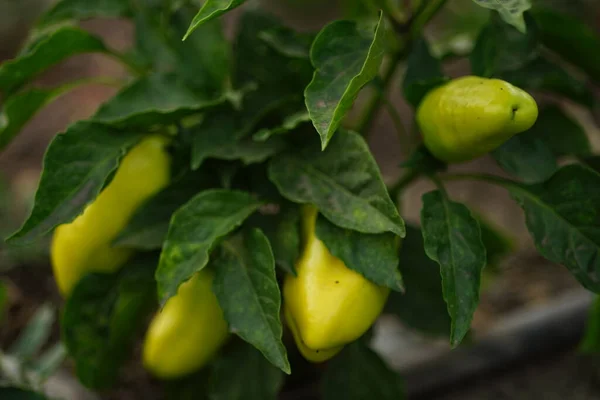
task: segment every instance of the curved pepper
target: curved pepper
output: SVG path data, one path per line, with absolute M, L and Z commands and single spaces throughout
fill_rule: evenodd
M 157 134 L 146 138 L 130 150 L 122 160 L 113 179 L 101 192 L 93 202 L 86 207 L 83 213 L 70 223 L 58 226 L 54 232 L 51 248 L 51 257 L 55 279 L 62 294 L 66 297 L 78 281 L 86 274 L 92 272 L 113 272 L 123 265 L 134 252 L 130 249 L 112 247 L 111 243 L 128 223 L 131 217 L 141 204 L 166 186 L 170 178 L 170 158 L 166 149 L 168 139 Z

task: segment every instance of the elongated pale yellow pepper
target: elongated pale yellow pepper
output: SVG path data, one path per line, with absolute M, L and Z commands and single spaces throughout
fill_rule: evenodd
M 206 268 L 180 286 L 178 294 L 168 300 L 162 311 L 155 316 L 147 332 L 143 352 L 143 358 L 144 366 L 155 376 L 165 379 L 177 378 L 192 372 L 204 366 L 215 354 L 228 338 L 228 327 L 217 299 L 212 290 L 213 272 Z
M 83 213 L 70 223 L 58 226 L 54 232 L 51 248 L 51 257 L 55 279 L 62 294 L 66 297 L 78 281 L 86 274 L 92 272 L 113 272 L 123 265 L 132 254 L 132 250 L 112 247 L 111 243 L 127 224 L 135 211 L 141 204 L 168 184 L 170 177 L 170 158 L 166 149 L 168 139 L 157 134 L 146 138 L 130 150 L 122 160 L 114 177 L 91 204 L 86 207 Z
M 481 78 L 473 76 L 468 76 L 455 79 L 444 85 L 434 89 L 424 98 L 417 111 L 417 121 L 423 136 L 425 146 L 439 159 L 448 163 L 468 161 L 483 155 L 498 147 L 514 135 L 530 128 L 537 121 L 538 109 L 535 100 L 526 92 L 502 80 Z
M 331 254 L 322 241 L 316 237 L 315 230 L 317 211 L 314 207 L 306 206 L 303 211 L 303 233 L 304 247 L 303 252 L 296 266 L 297 276 L 288 275 L 285 280 L 283 289 L 284 301 L 284 316 L 292 332 L 299 350 L 307 360 L 314 362 L 322 362 L 332 357 L 340 351 L 344 345 L 357 339 L 368 330 L 382 311 L 389 294 L 389 289 L 376 285 L 358 273 L 346 267 L 342 261 Z

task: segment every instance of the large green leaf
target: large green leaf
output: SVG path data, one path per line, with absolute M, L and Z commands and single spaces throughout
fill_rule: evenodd
M 197 34 L 185 42 L 180 41 L 192 17 L 191 8 L 183 6 L 172 14 L 167 25 L 161 16 L 163 11 L 147 7 L 140 10 L 135 14 L 136 38 L 136 44 L 135 49 L 149 69 L 157 73 L 174 73 L 178 75 L 195 89 L 206 93 L 221 92 L 226 84 L 226 80 L 230 73 L 230 46 L 225 38 L 220 21 L 215 20 L 202 26 Z
M 451 321 L 443 295 L 440 272 L 440 266 L 426 255 L 424 248 L 424 242 L 420 229 L 408 225 L 406 238 L 404 239 L 400 253 L 400 266 L 406 290 L 403 294 L 391 292 L 385 310 L 396 315 L 407 325 L 428 335 L 443 337 L 448 337 L 451 329 Z
M 347 267 L 358 272 L 370 280 L 379 285 L 388 287 L 396 291 L 403 291 L 402 277 L 399 268 L 398 248 L 399 238 L 392 233 L 372 234 L 366 234 L 336 226 L 320 215 L 316 223 L 316 234 L 334 256 L 342 260 Z
M 211 400 L 275 400 L 284 382 L 284 376 L 281 371 L 268 362 L 259 351 L 246 343 L 239 341 L 226 348 L 224 353 L 216 361 L 211 374 L 209 390 L 209 396 Z
M 225 160 L 240 160 L 245 164 L 261 163 L 280 151 L 285 147 L 285 143 L 281 137 L 275 137 L 263 142 L 258 142 L 243 136 L 247 133 L 241 116 L 228 106 L 207 114 L 202 122 L 191 130 L 193 136 L 191 165 L 192 169 L 198 169 L 206 159 L 211 158 Z
M 542 109 L 534 126 L 526 133 L 542 140 L 550 148 L 554 155 L 558 156 L 571 155 L 581 157 L 589 156 L 592 152 L 591 145 L 588 137 L 582 126 L 576 121 L 570 117 L 559 107 L 555 105 L 551 105 Z
M 77 376 L 82 383 L 91 388 L 102 388 L 110 386 L 116 380 L 121 365 L 130 355 L 136 335 L 142 327 L 142 323 L 156 305 L 154 280 L 153 275 L 157 260 L 156 255 L 149 254 L 138 257 L 127 264 L 121 272 L 110 274 L 91 274 L 86 276 L 79 282 L 66 302 L 62 322 L 63 339 L 76 365 Z
M 527 33 L 523 33 L 493 16 L 480 33 L 470 57 L 472 73 L 476 75 L 486 77 L 494 77 L 504 72 L 518 70 L 537 57 L 539 53 L 539 35 L 534 20 L 529 16 L 525 19 L 527 23 Z
M 113 97 L 102 105 L 94 117 L 94 121 L 113 125 L 125 128 L 147 128 L 153 125 L 174 123 L 183 117 L 217 105 L 227 101 L 227 96 L 212 94 L 193 90 L 178 76 L 172 74 L 162 75 L 161 73 L 148 76 L 142 77 L 123 89 Z
M 527 131 L 515 136 L 498 148 L 492 153 L 498 163 L 508 172 L 520 178 L 527 183 L 541 182 L 549 178 L 558 168 L 556 157 L 570 155 L 585 157 L 591 153 L 591 146 L 588 138 L 582 127 L 575 121 L 569 117 L 557 106 L 548 106 L 540 111 L 538 119 L 532 128 Z
M 311 119 L 321 138 L 322 149 L 324 149 L 340 125 L 343 118 L 352 105 L 362 87 L 378 75 L 379 70 L 385 51 L 383 14 L 376 25 L 368 24 L 363 25 L 353 21 L 335 21 L 323 28 L 316 38 L 311 48 L 311 59 L 315 72 L 312 80 L 305 90 L 305 101 Z
M 413 107 L 417 107 L 421 101 L 430 90 L 446 82 L 448 78 L 443 74 L 441 62 L 431 54 L 428 44 L 424 37 L 421 37 L 413 46 L 409 56 L 405 75 L 402 88 L 404 96 Z
M 531 183 L 544 181 L 552 175 L 558 167 L 556 159 L 548 145 L 541 139 L 527 131 L 513 137 L 492 152 L 493 157 L 504 170 L 512 175 L 521 178 L 524 182 Z
M 282 55 L 289 58 L 309 59 L 310 55 L 310 49 L 315 37 L 313 33 L 300 32 L 284 26 L 278 26 L 260 33 L 259 37 Z
M 278 135 L 282 134 L 289 133 L 297 128 L 303 124 L 310 121 L 309 115 L 307 111 L 303 110 L 289 115 L 285 117 L 280 125 L 273 127 L 267 128 L 263 128 L 252 135 L 253 139 L 257 141 L 265 141 L 274 135 Z
M 5 100 L 0 115 L 0 150 L 10 143 L 14 137 L 18 134 L 28 121 L 42 108 L 63 94 L 77 86 L 87 83 L 93 83 L 98 80 L 81 80 L 50 89 L 43 89 L 33 88 L 16 93 Z
M 215 186 L 215 179 L 204 170 L 192 173 L 188 173 L 178 179 L 139 208 L 132 217 L 128 224 L 115 240 L 113 244 L 117 246 L 149 250 L 161 248 L 167 235 L 170 221 L 172 214 L 200 191 Z
M 265 215 L 255 214 L 257 218 L 248 221 L 262 230 L 269 240 L 273 251 L 276 264 L 286 272 L 296 276 L 295 264 L 300 254 L 301 241 L 300 234 L 300 211 L 298 206 L 292 203 L 284 203 L 279 206 L 281 207 L 279 213 L 272 215 Z
M 254 85 L 257 89 L 248 93 L 243 100 L 242 107 L 243 121 L 248 121 L 250 127 L 266 115 L 274 113 L 284 109 L 285 113 L 281 117 L 305 108 L 302 93 L 311 78 L 313 71 L 309 60 L 305 58 L 290 57 L 261 38 L 266 34 L 276 30 L 289 29 L 282 27 L 278 20 L 257 11 L 246 11 L 241 17 L 233 51 L 235 62 L 234 61 L 233 87 L 241 88 Z M 255 59 L 257 62 L 248 62 Z
M 241 191 L 223 190 L 214 189 L 201 192 L 189 201 L 173 214 L 160 259 L 156 275 L 159 297 L 162 304 L 177 293 L 179 285 L 188 280 L 194 273 L 203 269 L 208 262 L 210 252 L 218 240 L 236 228 L 262 204 L 249 194 Z
M 527 28 L 523 14 L 523 13 L 531 8 L 531 0 L 472 0 L 477 4 L 488 9 L 496 10 L 505 22 L 513 26 L 521 32 L 525 33 Z
M 423 206 L 421 214 L 422 231 L 426 255 L 440 264 L 444 297 L 447 304 L 448 312 L 452 320 L 450 338 L 451 346 L 457 346 L 468 332 L 473 315 L 479 301 L 481 271 L 486 264 L 486 251 L 481 238 L 481 231 L 477 220 L 473 218 L 468 208 L 461 204 L 451 201 L 440 191 L 433 191 L 423 195 Z
M 594 101 L 594 96 L 587 84 L 583 81 L 575 77 L 561 66 L 545 58 L 540 56 L 518 69 L 511 71 L 507 71 L 500 73 L 498 77 L 507 81 L 522 89 L 531 90 L 537 90 L 563 96 L 589 108 L 593 107 Z
M 40 28 L 70 20 L 83 20 L 93 18 L 122 18 L 130 16 L 131 12 L 128 0 L 97 0 L 93 1 L 85 0 L 60 0 L 51 8 L 43 14 L 38 22 L 37 27 Z
M 110 175 L 118 167 L 120 160 L 129 149 L 143 136 L 137 132 L 121 131 L 96 123 L 80 122 L 70 127 L 66 132 L 56 136 L 50 145 L 44 158 L 44 167 L 31 214 L 21 228 L 8 239 L 14 242 L 31 242 L 52 230 L 57 225 L 70 222 L 82 212 L 87 204 L 97 196 Z
M 524 210 L 528 229 L 532 236 L 539 252 L 549 260 L 565 265 L 584 287 L 596 292 L 600 291 L 600 173 L 581 165 L 570 165 L 560 168 L 547 182 L 531 185 L 507 184 L 512 195 Z
M 533 11 L 535 19 L 540 28 L 542 40 L 545 46 L 559 54 L 565 59 L 589 74 L 591 78 L 597 82 L 600 82 L 600 59 L 597 54 L 597 49 L 600 48 L 600 35 L 594 30 L 579 19 L 564 12 L 558 12 L 550 9 L 538 8 Z
M 243 4 L 246 0 L 207 0 L 202 6 L 202 7 L 193 19 L 188 29 L 183 38 L 185 40 L 197 29 L 202 25 L 214 18 L 216 18 L 229 11 Z
M 253 229 L 222 242 L 219 255 L 213 263 L 216 272 L 213 288 L 231 330 L 243 339 L 257 348 L 274 365 L 289 374 L 290 368 L 286 350 L 281 340 L 282 336 L 282 326 L 280 318 L 281 295 L 276 278 L 274 257 L 267 237 L 258 229 Z
M 15 136 L 19 133 L 22 128 L 36 112 L 53 99 L 56 95 L 52 90 L 38 89 L 31 89 L 11 96 L 7 99 L 2 108 L 2 112 L 0 115 L 0 150 L 10 143 Z
M 390 400 L 401 400 L 406 398 L 402 379 L 397 373 L 390 369 L 380 357 L 367 346 L 364 340 L 358 340 L 344 348 L 341 353 L 329 362 L 321 383 L 321 388 L 324 400 L 363 400 L 367 399 Z
M 15 59 L 0 64 L 0 92 L 7 96 L 47 69 L 65 59 L 76 54 L 97 52 L 99 53 L 112 54 L 105 46 L 100 39 L 76 27 L 66 26 L 56 30 L 39 40 L 32 47 Z
M 333 223 L 341 227 L 365 233 L 378 233 L 391 232 L 404 237 L 404 224 L 382 181 L 378 167 L 363 138 L 355 132 L 342 131 L 333 138 L 325 151 L 320 151 L 316 143 L 306 145 L 291 152 L 276 156 L 269 165 L 269 178 L 277 187 L 283 196 L 296 203 L 307 203 L 316 205 L 320 212 Z

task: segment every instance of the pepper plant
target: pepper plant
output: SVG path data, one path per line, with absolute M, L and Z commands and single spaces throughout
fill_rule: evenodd
M 314 366 L 303 361 L 282 314 L 282 282 L 296 275 L 308 239 L 303 236 L 304 206 L 319 210 L 313 234 L 353 275 L 389 293 L 385 312 L 395 314 L 406 324 L 431 335 L 446 335 L 453 348 L 467 336 L 479 298 L 482 268 L 505 249 L 496 231 L 445 191 L 446 181 L 477 180 L 506 189 L 523 210 L 528 229 L 541 256 L 564 265 L 587 290 L 600 293 L 600 161 L 581 126 L 560 107 L 565 101 L 593 111 L 598 101 L 593 89 L 600 81 L 599 36 L 581 20 L 528 0 L 473 0 L 490 13 L 471 50 L 441 52 L 425 37 L 431 20 L 448 5 L 446 0 L 342 0 L 339 18 L 312 32 L 296 31 L 255 1 L 231 0 L 103 0 L 60 0 L 39 18 L 18 56 L 0 65 L 0 89 L 3 99 L 0 121 L 0 148 L 7 146 L 36 112 L 73 87 L 90 83 L 116 85 L 120 89 L 87 120 L 74 123 L 54 138 L 47 151 L 33 209 L 22 227 L 6 240 L 14 246 L 34 241 L 77 219 L 111 183 L 126 155 L 150 134 L 165 137 L 171 159 L 169 184 L 138 207 L 108 247 L 134 253 L 115 273 L 89 270 L 66 297 L 61 319 L 62 338 L 82 384 L 100 390 L 118 384 L 119 372 L 152 314 L 161 310 L 194 275 L 207 268 L 214 272 L 212 287 L 231 335 L 194 378 L 178 385 L 164 384 L 175 399 L 191 384 L 196 398 L 270 400 L 302 381 L 319 380 L 322 399 L 403 399 L 403 381 L 368 345 L 370 333 L 337 349 L 325 364 Z M 490 154 L 511 178 L 474 173 L 454 174 L 421 143 L 420 136 L 406 129 L 413 121 L 402 120 L 388 97 L 399 91 L 415 111 L 427 95 L 450 80 L 442 67 L 447 59 L 467 59 L 473 76 L 501 79 L 535 95 L 548 95 L 562 101 L 540 107 L 537 123 L 495 147 Z M 49 88 L 36 87 L 35 78 L 64 59 L 83 53 L 97 53 L 115 59 L 127 68 L 127 78 L 96 77 Z M 376 114 L 384 106 L 392 115 L 405 153 L 400 179 L 386 187 L 367 143 Z M 80 28 L 78 22 L 92 18 L 128 19 L 135 27 L 135 42 L 130 50 L 122 53 L 107 46 L 101 38 Z M 420 179 L 433 181 L 437 188 L 423 196 L 420 227 L 405 224 L 398 210 L 405 187 Z M 232 39 L 226 39 L 222 23 L 228 13 L 238 14 Z M 363 317 L 349 309 L 339 322 Z M 323 308 L 336 307 L 336 298 L 328 296 Z M 465 125 L 487 115 L 465 115 Z M 178 345 L 177 334 L 162 351 Z M 76 238 L 69 247 L 74 253 L 80 250 Z M 118 196 L 110 211 L 119 214 Z M 133 187 L 123 189 L 123 200 L 133 191 Z M 401 86 L 393 79 L 403 73 Z

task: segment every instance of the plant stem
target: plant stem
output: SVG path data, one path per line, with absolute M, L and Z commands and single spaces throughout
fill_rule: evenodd
M 389 190 L 389 193 L 392 200 L 397 203 L 398 198 L 402 190 L 407 186 L 416 180 L 421 175 L 419 171 L 411 169 L 403 175 Z
M 397 69 L 399 62 L 409 54 L 412 40 L 421 33 L 424 27 L 437 13 L 444 5 L 447 0 L 426 0 L 408 21 L 403 24 L 392 18 L 391 21 L 399 37 L 399 41 L 404 44 L 402 49 L 392 54 L 391 58 L 382 75 L 381 80 L 381 85 L 382 89 L 373 94 L 364 110 L 362 119 L 357 125 L 357 131 L 364 136 L 368 136 L 372 124 L 377 115 L 378 111 L 382 104 L 382 98 L 386 96 L 386 91 Z
M 411 142 L 411 138 L 409 135 L 402 122 L 402 120 L 397 110 L 393 104 L 389 100 L 385 95 L 383 98 L 383 102 L 390 117 L 391 118 L 397 133 L 403 153 L 408 154 L 412 151 L 413 146 Z
M 390 83 L 396 71 L 398 63 L 404 56 L 404 51 L 398 51 L 397 53 L 393 54 L 382 75 L 381 80 L 381 88 L 374 93 L 368 103 L 363 112 L 363 116 L 356 129 L 360 133 L 364 136 L 366 136 L 371 127 L 383 100 L 386 94 L 386 90 Z
M 493 175 L 486 174 L 468 173 L 459 173 L 455 174 L 448 174 L 440 175 L 439 179 L 443 181 L 470 180 L 474 180 L 488 183 L 503 187 L 508 189 L 511 188 L 518 188 L 519 184 L 517 182 L 497 176 Z

